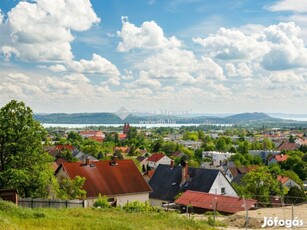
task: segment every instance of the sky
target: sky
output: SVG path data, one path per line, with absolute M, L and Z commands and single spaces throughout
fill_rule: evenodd
M 210 113 L 219 114 L 253 112 L 307 114 L 307 0 L 214 0 L 55 0 L 0 0 L 0 106 L 7 104 L 12 99 L 24 101 L 36 113 L 116 112 L 122 107 L 129 111 L 161 113 L 166 111 L 176 113 Z

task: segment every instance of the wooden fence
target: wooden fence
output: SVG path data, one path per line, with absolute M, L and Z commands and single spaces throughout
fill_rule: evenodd
M 18 204 L 20 207 L 33 208 L 66 208 L 83 207 L 83 208 L 87 207 L 87 201 L 85 200 L 70 200 L 50 199 L 41 199 L 23 198 L 19 198 L 18 200 Z

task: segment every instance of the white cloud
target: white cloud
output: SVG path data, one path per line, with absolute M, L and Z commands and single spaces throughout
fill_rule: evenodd
M 250 34 L 245 34 L 238 30 L 221 28 L 216 34 L 212 34 L 207 38 L 194 38 L 193 41 L 198 44 L 199 44 L 205 48 L 205 54 L 221 60 L 221 61 L 228 60 L 246 62 L 260 63 L 266 70 L 280 70 L 307 66 L 307 50 L 305 47 L 304 42 L 300 37 L 300 28 L 292 22 L 287 23 L 280 23 L 276 25 L 272 25 Z M 245 73 L 248 73 L 248 68 L 244 67 Z M 242 69 L 243 65 L 239 68 Z
M 238 64 L 237 67 L 237 72 L 238 76 L 245 77 L 252 77 L 253 72 L 249 65 L 248 65 L 244 62 L 242 62 Z
M 92 56 L 92 60 L 88 60 L 82 59 L 78 62 L 79 61 L 74 61 L 66 63 L 67 68 L 76 72 L 83 73 L 93 73 L 105 75 L 110 77 L 114 76 L 116 77 L 120 76 L 120 73 L 116 66 L 106 59 L 97 54 L 93 54 Z
M 65 75 L 63 78 L 63 79 L 68 80 L 74 82 L 84 82 L 89 83 L 90 81 L 89 79 L 82 74 L 72 74 L 70 75 Z
M 171 47 L 181 47 L 181 41 L 174 37 L 166 38 L 161 27 L 157 25 L 155 21 L 145 21 L 140 28 L 129 22 L 127 17 L 122 17 L 122 30 L 117 32 L 117 34 L 122 40 L 117 47 L 118 52 L 126 52 L 132 49 L 153 49 Z
M 135 88 L 139 88 L 146 87 L 153 88 L 157 89 L 161 87 L 161 83 L 157 80 L 153 79 L 150 79 L 150 77 L 148 73 L 144 71 L 141 71 L 139 74 L 139 78 L 130 85 Z
M 48 61 L 71 60 L 73 57 L 70 44 L 74 38 L 70 30 L 83 31 L 89 29 L 92 25 L 100 21 L 93 10 L 89 0 L 56 0 L 52 1 L 46 0 L 38 0 L 33 2 L 20 1 L 8 14 L 8 18 L 0 28 L 0 35 L 6 39 L 0 40 L 0 47 L 3 52 L 3 47 L 11 47 L 6 49 L 6 57 L 9 57 L 12 53 L 22 60 L 39 61 Z
M 260 39 L 267 41 L 270 47 L 270 51 L 264 55 L 262 63 L 265 68 L 269 70 L 280 70 L 294 68 L 298 67 L 307 66 L 307 50 L 305 47 L 303 40 L 299 38 L 300 32 L 300 28 L 291 22 L 289 23 L 280 23 L 277 25 L 273 25 L 266 28 L 261 35 Z
M 53 72 L 63 72 L 67 70 L 65 66 L 61 64 L 55 64 L 57 65 L 52 65 L 47 68 Z
M 234 65 L 235 64 L 230 63 L 226 63 L 225 66 L 226 72 L 228 76 L 232 77 L 237 75 L 236 68 Z
M 307 12 L 307 5 L 305 1 L 303 0 L 283 0 L 279 1 L 270 6 L 266 7 L 268 9 L 272 11 L 288 11 L 303 12 Z
M 270 77 L 270 81 L 274 83 L 285 83 L 289 84 L 289 82 L 294 83 L 300 82 L 304 82 L 305 81 L 303 77 L 292 72 L 274 72 L 276 73 L 272 73 Z
M 155 78 L 174 79 L 178 79 L 182 81 L 190 80 L 190 73 L 194 72 L 197 66 L 197 60 L 194 55 L 193 52 L 176 48 L 171 49 L 165 49 L 155 55 L 151 56 L 144 60 L 145 61 L 137 66 L 141 70 L 148 72 L 151 77 Z
M 268 52 L 268 48 L 262 44 L 259 44 L 262 42 L 257 41 L 257 34 L 251 35 L 252 36 L 246 35 L 240 31 L 221 28 L 216 34 L 212 34 L 207 38 L 193 38 L 193 41 L 198 44 L 199 44 L 205 48 L 206 53 L 214 57 L 221 59 L 229 60 L 233 59 L 238 60 L 243 60 L 248 59 L 250 60 L 260 58 L 264 53 Z
M 9 73 L 6 78 L 7 79 L 12 81 L 23 82 L 28 82 L 29 78 L 29 77 L 22 73 Z

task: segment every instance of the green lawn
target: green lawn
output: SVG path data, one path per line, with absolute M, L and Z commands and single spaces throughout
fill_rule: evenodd
M 51 230 L 66 229 L 82 229 L 86 230 L 99 229 L 140 229 L 144 230 L 149 229 L 213 229 L 204 221 L 199 221 L 187 218 L 177 213 L 159 212 L 150 212 L 146 213 L 136 212 L 131 213 L 118 209 L 94 209 L 90 208 L 50 209 L 35 209 L 19 208 L 10 203 L 0 201 L 0 229 L 10 230 L 13 229 L 24 230 L 22 229 L 34 230 L 53 229 Z

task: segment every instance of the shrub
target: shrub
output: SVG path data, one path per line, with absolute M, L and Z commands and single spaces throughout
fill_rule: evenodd
M 110 208 L 111 206 L 111 205 L 108 201 L 108 200 L 107 196 L 101 196 L 101 194 L 99 194 L 99 196 L 97 200 L 96 201 L 93 206 L 95 207 L 106 208 Z
M 129 202 L 123 206 L 123 210 L 127 212 L 159 212 L 160 210 L 159 208 L 151 206 L 148 202 L 143 202 L 135 201 L 133 202 Z

